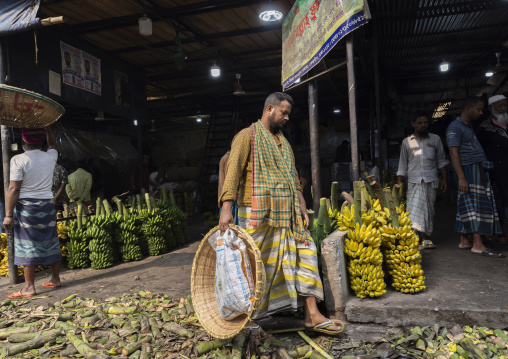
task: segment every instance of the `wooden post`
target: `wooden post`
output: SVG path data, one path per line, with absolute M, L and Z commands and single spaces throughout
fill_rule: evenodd
M 313 209 L 317 214 L 319 211 L 321 193 L 320 170 L 319 143 L 319 124 L 318 113 L 317 80 L 309 81 L 308 88 L 309 120 L 310 145 L 311 159 L 312 188 L 313 192 Z
M 347 40 L 346 45 L 347 54 L 348 84 L 349 112 L 350 116 L 351 151 L 352 161 L 352 175 L 353 181 L 357 181 L 360 179 L 359 170 L 358 141 L 357 125 L 356 102 L 356 90 L 353 47 L 353 36 L 350 34 Z

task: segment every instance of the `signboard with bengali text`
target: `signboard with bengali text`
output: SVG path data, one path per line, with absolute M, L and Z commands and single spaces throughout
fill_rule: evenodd
M 368 21 L 365 10 L 364 0 L 297 0 L 283 23 L 282 32 L 282 81 L 283 89 L 287 88 L 316 65 L 343 37 L 353 30 L 364 24 Z

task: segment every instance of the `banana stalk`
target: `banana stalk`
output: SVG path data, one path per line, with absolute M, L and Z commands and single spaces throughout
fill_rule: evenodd
M 156 320 L 154 317 L 150 317 L 149 320 L 149 322 L 151 330 L 152 335 L 155 340 L 157 340 L 163 337 L 158 327 L 158 325 Z
M 161 188 L 162 195 L 162 199 L 164 203 L 167 203 L 168 202 L 168 198 L 166 189 L 163 185 Z
M 355 219 L 354 217 L 355 225 L 357 222 L 360 226 L 362 225 L 361 212 L 361 182 L 356 180 L 353 184 L 354 192 L 354 205 Z
M 96 201 L 96 214 L 94 215 L 99 216 L 102 214 L 101 207 L 101 199 L 99 196 Z
M 385 193 L 385 197 L 387 201 L 388 207 L 390 211 L 390 218 L 393 227 L 399 227 L 398 217 L 395 206 L 394 201 L 391 195 L 390 190 L 389 188 L 386 188 L 382 191 Z
M 145 342 L 149 342 L 151 339 L 148 335 L 140 340 L 134 343 L 128 345 L 122 349 L 121 353 L 123 356 L 127 356 L 131 354 L 140 349 Z
M 77 202 L 78 206 L 77 219 L 77 229 L 80 230 L 82 229 L 82 220 L 83 208 L 83 204 L 81 200 L 78 200 Z
M 138 307 L 136 306 L 123 307 L 117 306 L 113 306 L 109 304 L 105 304 L 103 307 L 103 312 L 107 314 L 111 314 L 122 315 L 122 314 L 126 315 L 130 314 L 134 314 L 138 312 Z
M 146 205 L 147 203 L 148 212 L 151 212 L 152 210 L 152 206 L 149 194 L 147 193 L 146 192 L 144 199 L 145 197 Z
M 142 201 L 141 199 L 141 195 L 139 194 L 137 194 L 136 197 L 137 206 L 138 212 L 141 212 L 143 207 Z
M 330 219 L 328 213 L 328 209 L 326 201 L 326 198 L 321 198 L 320 201 L 320 206 L 318 216 L 318 226 L 323 226 L 325 236 L 329 234 L 331 230 L 331 224 Z M 319 239 L 321 240 L 325 237 L 321 238 Z
M 87 359 L 109 359 L 110 357 L 97 351 L 97 350 L 93 349 L 87 345 L 84 341 L 80 340 L 77 336 L 72 333 L 74 332 L 67 332 L 67 338 L 74 346 L 81 355 Z
M 367 192 L 363 183 L 363 182 L 360 181 L 362 184 L 360 188 L 361 206 L 361 210 L 364 210 L 365 212 L 366 213 L 370 207 L 370 201 L 369 196 Z
M 8 355 L 10 356 L 18 354 L 34 349 L 39 348 L 43 346 L 47 343 L 53 340 L 57 337 L 63 335 L 63 332 L 60 330 L 53 330 L 41 334 L 34 338 L 26 342 L 22 343 L 12 346 L 7 349 Z
M 233 345 L 231 359 L 240 359 L 242 358 L 242 354 L 243 348 L 246 338 L 244 334 L 239 334 L 234 338 Z
M 327 359 L 334 359 L 332 356 L 327 353 L 318 345 L 313 341 L 306 335 L 301 331 L 298 331 L 298 334 L 308 343 L 320 354 Z
M 198 357 L 216 349 L 219 349 L 230 343 L 231 339 L 219 339 L 209 342 L 202 342 L 197 344 L 194 349 L 194 354 Z
M 1 331 L 0 332 L 0 339 L 5 340 L 3 339 L 7 339 L 12 333 L 26 333 L 33 332 L 32 328 L 30 327 L 20 327 L 18 328 L 11 328 Z
M 107 216 L 110 216 L 112 211 L 111 208 L 109 201 L 108 202 L 105 198 L 102 202 L 103 203 L 104 209 L 106 212 Z
M 167 331 L 181 336 L 185 336 L 189 338 L 191 338 L 193 334 L 188 330 L 183 328 L 177 324 L 173 322 L 168 322 L 163 325 L 163 329 Z
M 375 199 L 376 197 L 374 189 L 369 181 L 367 181 L 369 180 L 365 181 L 365 187 L 367 191 L 372 199 Z
M 399 207 L 400 203 L 399 190 L 401 186 L 400 184 L 395 184 L 392 189 L 392 194 L 391 192 L 392 197 L 395 207 Z

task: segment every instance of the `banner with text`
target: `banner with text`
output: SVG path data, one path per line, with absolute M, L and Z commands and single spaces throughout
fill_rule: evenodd
M 283 23 L 282 32 L 282 81 L 283 89 L 287 88 L 316 65 L 345 35 L 368 21 L 364 11 L 364 0 L 297 0 Z

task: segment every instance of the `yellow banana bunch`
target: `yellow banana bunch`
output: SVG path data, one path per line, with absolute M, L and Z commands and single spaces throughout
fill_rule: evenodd
M 350 228 L 354 228 L 354 205 L 350 205 L 352 206 L 345 206 L 342 212 L 338 212 L 336 216 L 339 230 L 343 231 L 347 231 L 349 227 Z
M 392 287 L 395 289 L 404 293 L 416 293 L 425 289 L 425 279 L 421 264 L 421 255 L 418 250 L 419 240 L 418 235 L 411 229 L 411 221 L 409 217 L 409 213 L 405 211 L 404 204 L 397 208 L 399 227 L 395 228 L 390 224 L 379 228 L 382 240 L 382 245 L 385 249 L 385 258 L 388 268 L 388 272 L 392 279 Z
M 60 221 L 61 222 L 57 222 L 57 231 L 59 239 L 63 239 L 64 240 L 68 239 L 68 232 L 67 228 L 64 224 L 64 222 Z
M 347 230 L 349 236 L 345 241 L 345 246 L 344 251 L 349 258 L 348 269 L 350 276 L 351 287 L 357 296 L 361 298 L 382 296 L 386 291 L 386 285 L 384 281 L 384 273 L 382 269 L 383 257 L 380 248 L 382 241 L 380 233 L 376 227 L 377 222 L 372 221 L 368 224 L 364 222 L 361 226 L 357 223 Z

